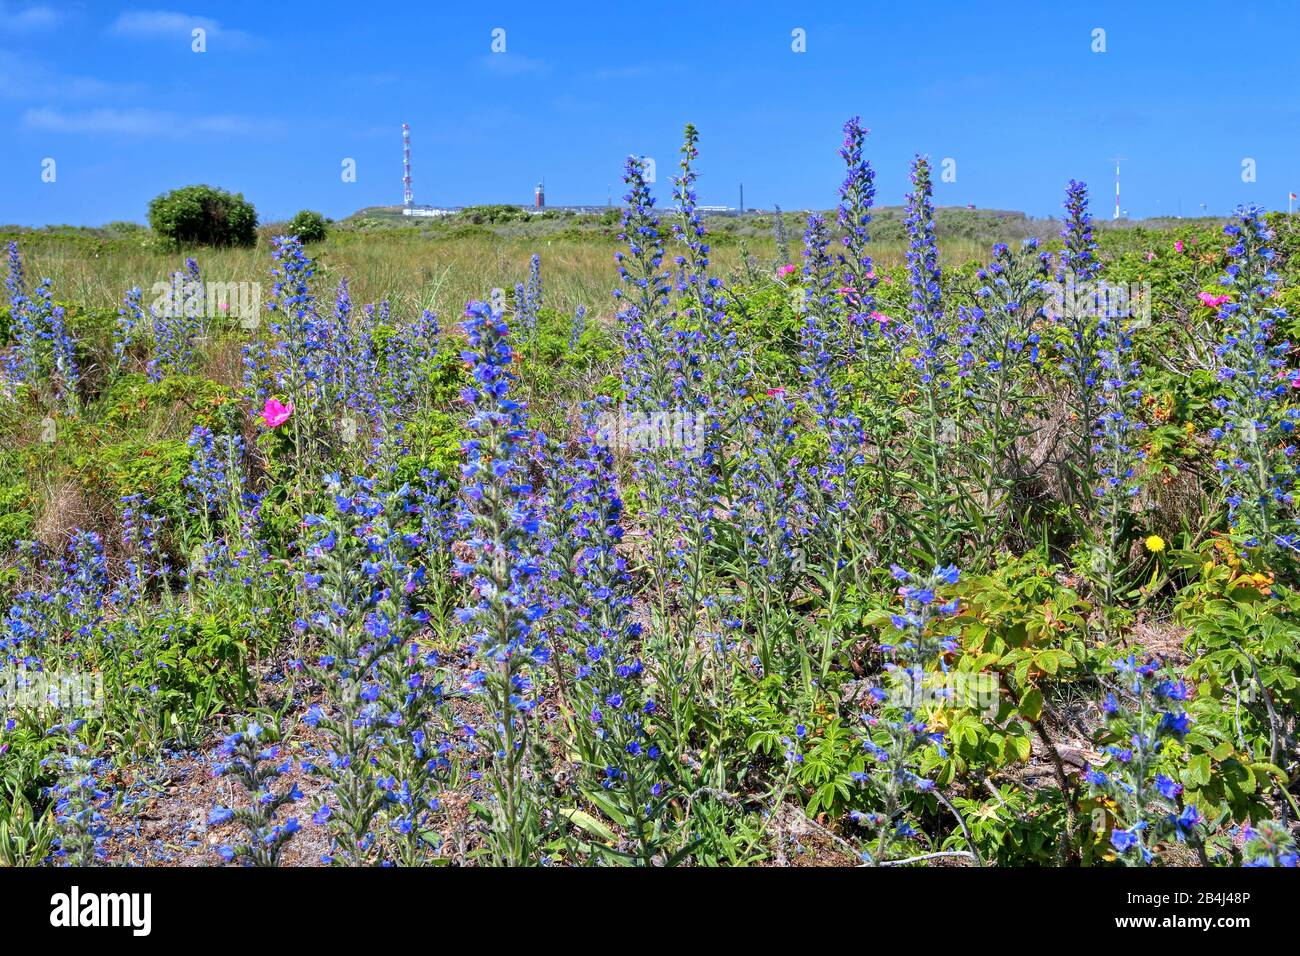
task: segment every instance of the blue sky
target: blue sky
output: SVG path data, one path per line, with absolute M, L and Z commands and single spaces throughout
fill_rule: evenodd
M 245 193 L 266 221 L 312 207 L 336 218 L 368 205 L 401 201 L 400 125 L 412 124 L 415 200 L 427 203 L 527 202 L 542 175 L 550 203 L 603 203 L 629 151 L 655 158 L 665 195 L 685 121 L 701 132 L 701 201 L 733 205 L 742 179 L 748 206 L 831 207 L 840 173 L 836 151 L 844 118 L 859 113 L 868 127 L 880 203 L 900 203 L 912 152 L 955 160 L 956 181 L 936 183 L 936 201 L 1056 214 L 1066 180 L 1081 177 L 1093 186 L 1095 212 L 1109 216 L 1113 203 L 1113 155 L 1123 155 L 1124 205 L 1132 216 L 1226 211 L 1244 201 L 1285 209 L 1288 190 L 1300 192 L 1300 102 L 1295 61 L 1300 39 L 1300 5 L 1292 2 L 1066 3 L 1053 0 L 987 2 L 674 2 L 532 3 L 240 2 L 67 3 L 0 1 L 0 222 L 99 224 L 116 219 L 143 220 L 149 198 L 166 189 L 202 181 Z M 191 51 L 191 30 L 205 29 L 207 52 Z M 357 182 L 342 182 L 341 163 L 356 160 Z M 505 29 L 505 53 L 490 52 L 495 28 Z M 806 31 L 806 53 L 792 51 L 794 29 Z M 1242 182 L 1242 160 L 1255 162 L 1256 182 Z M 55 160 L 55 182 L 42 182 L 42 161 Z M 1105 29 L 1105 53 L 1092 52 L 1095 28 Z

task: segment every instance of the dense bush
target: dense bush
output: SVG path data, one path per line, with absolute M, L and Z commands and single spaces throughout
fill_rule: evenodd
M 297 237 L 304 243 L 310 243 L 322 241 L 328 236 L 328 220 L 319 213 L 311 210 L 302 210 L 293 217 L 285 228 L 286 233 Z
M 529 218 L 530 214 L 519 206 L 500 204 L 493 205 L 477 205 L 468 207 L 458 212 L 456 218 L 477 225 L 487 224 L 492 225 L 519 221 Z
M 251 246 L 256 240 L 257 215 L 253 206 L 243 196 L 205 185 L 193 185 L 159 195 L 150 202 L 148 213 L 149 223 L 155 233 L 178 245 L 235 246 Z

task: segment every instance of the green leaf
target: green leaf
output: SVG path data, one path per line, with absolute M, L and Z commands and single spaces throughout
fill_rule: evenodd
M 1037 722 L 1041 717 L 1043 706 L 1043 694 L 1039 688 L 1035 687 L 1025 693 L 1021 700 L 1019 710 L 1024 717 L 1032 722 Z
M 1032 745 L 1030 740 L 1027 736 L 1019 735 L 1013 735 L 1008 737 L 1008 744 L 1018 761 L 1023 762 L 1028 761 L 1032 752 Z
M 573 824 L 593 835 L 609 843 L 617 843 L 618 839 L 616 834 L 608 827 L 586 812 L 577 808 L 560 808 L 559 814 Z
M 1184 776 L 1187 783 L 1198 788 L 1209 783 L 1211 776 L 1211 758 L 1209 754 L 1201 753 L 1193 755 L 1190 759 Z

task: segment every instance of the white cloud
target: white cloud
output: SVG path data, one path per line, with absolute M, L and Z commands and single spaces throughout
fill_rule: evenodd
M 206 32 L 209 43 L 217 42 L 233 49 L 245 48 L 255 44 L 258 40 L 247 32 L 222 26 L 219 22 L 209 17 L 181 12 L 160 10 L 132 10 L 121 13 L 109 28 L 109 33 L 115 36 L 138 39 L 164 38 L 181 38 L 188 42 L 194 28 L 203 28 Z
M 603 82 L 639 80 L 670 75 L 681 75 L 691 72 L 685 64 L 677 62 L 667 62 L 663 63 L 650 63 L 626 65 L 620 67 L 597 69 L 590 74 L 592 79 Z
M 126 109 L 101 108 L 78 112 L 66 112 L 48 108 L 26 110 L 21 118 L 24 129 L 43 132 L 124 135 L 154 138 L 179 138 L 196 135 L 253 136 L 272 135 L 282 131 L 283 127 L 278 121 L 229 114 L 193 115 L 140 108 Z
M 489 53 L 480 60 L 482 67 L 488 72 L 506 76 L 514 76 L 532 74 L 543 74 L 548 73 L 550 68 L 544 61 L 512 53 Z
M 58 100 L 101 99 L 138 94 L 142 88 L 139 84 L 118 83 L 100 80 L 92 77 L 61 73 L 28 56 L 0 49 L 0 99 L 25 100 Z
M 51 29 L 57 25 L 62 18 L 60 12 L 49 6 L 37 5 L 20 7 L 0 0 L 0 32 L 19 33 L 36 32 Z

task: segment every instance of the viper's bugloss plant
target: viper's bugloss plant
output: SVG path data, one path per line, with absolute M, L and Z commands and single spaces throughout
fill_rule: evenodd
M 10 322 L 16 347 L 13 353 L 5 356 L 3 365 L 10 387 L 25 383 L 37 387 L 43 384 L 51 385 L 61 405 L 69 412 L 76 412 L 79 406 L 80 369 L 77 358 L 77 342 L 66 325 L 64 307 L 53 302 L 50 279 L 44 280 L 29 294 L 17 242 L 9 242 L 7 272 L 5 283 L 10 307 Z
M 1182 785 L 1175 780 L 1176 767 L 1168 745 L 1182 741 L 1192 727 L 1185 705 L 1192 693 L 1187 684 L 1160 666 L 1156 660 L 1140 661 L 1132 655 L 1114 664 L 1118 680 L 1117 688 L 1103 701 L 1104 729 L 1101 735 L 1106 761 L 1087 769 L 1084 778 L 1094 801 L 1095 832 L 1109 831 L 1108 842 L 1115 858 L 1129 865 L 1146 865 L 1155 859 L 1161 843 L 1171 837 L 1199 846 L 1201 815 L 1195 806 L 1182 803 Z
M 871 314 L 874 310 L 874 291 L 877 280 L 867 246 L 870 240 L 869 230 L 875 193 L 873 168 L 864 155 L 864 143 L 869 130 L 863 127 L 859 117 L 853 117 L 844 124 L 844 140 L 839 152 L 846 165 L 846 175 L 839 189 L 840 200 L 837 210 L 837 219 L 842 232 L 841 243 L 843 250 L 837 257 L 840 287 L 846 298 L 848 324 L 838 337 L 844 341 L 844 347 L 851 354 L 856 353 L 856 343 L 863 338 L 884 338 L 886 331 L 872 320 Z
M 1090 566 L 1098 584 L 1104 611 L 1108 611 L 1115 602 L 1128 539 L 1127 534 L 1141 485 L 1139 469 L 1146 453 L 1138 443 L 1145 427 L 1140 417 L 1143 392 L 1140 383 L 1141 369 L 1135 358 L 1130 329 L 1124 318 L 1104 315 L 1097 319 L 1095 344 L 1100 376 L 1099 388 L 1091 404 L 1097 414 L 1090 460 L 1095 471 L 1093 495 L 1100 524 Z
M 910 293 L 908 338 L 915 385 L 920 394 L 912 424 L 909 454 L 909 479 L 919 501 L 911 521 L 918 551 L 937 566 L 947 560 L 958 546 L 951 516 L 955 501 L 953 447 L 957 439 L 957 425 L 953 403 L 953 373 L 934 225 L 933 192 L 929 160 L 917 155 L 911 166 L 912 190 L 906 198 L 907 213 L 904 222 L 908 235 L 907 261 Z
M 271 313 L 272 357 L 278 364 L 276 383 L 279 389 L 292 395 L 303 395 L 309 383 L 319 383 L 325 372 L 324 364 L 329 360 L 326 335 L 328 327 L 321 321 L 311 283 L 316 271 L 314 262 L 307 255 L 301 242 L 294 236 L 277 236 L 272 241 L 272 294 L 266 310 Z
M 540 256 L 534 253 L 530 258 L 528 278 L 525 283 L 518 283 L 515 288 L 514 303 L 514 326 L 525 340 L 531 340 L 536 334 L 541 309 L 544 303 Z
M 1024 469 L 1017 456 L 1017 443 L 1030 432 L 1024 423 L 1034 404 L 1029 377 L 1039 361 L 1044 282 L 1048 275 L 1049 255 L 1040 251 L 1037 239 L 1029 238 L 1015 251 L 1003 242 L 994 246 L 990 263 L 975 274 L 980 283 L 973 305 L 959 309 L 964 341 L 971 359 L 961 373 L 965 396 L 974 414 L 961 428 L 963 447 L 971 464 L 977 495 L 968 501 L 981 546 L 988 549 L 1007 532 L 1008 503 Z
M 160 537 L 165 521 L 164 517 L 156 511 L 153 502 L 143 494 L 136 493 L 121 498 L 122 542 L 127 553 L 124 563 L 126 572 L 118 587 L 115 597 L 115 604 L 120 607 L 134 607 L 142 604 L 151 585 L 156 582 L 163 587 L 170 568 L 163 551 Z
M 777 390 L 772 395 L 754 398 L 740 415 L 740 424 L 746 437 L 746 451 L 739 459 L 733 481 L 736 492 L 733 516 L 738 526 L 738 569 L 745 586 L 745 612 L 754 631 L 758 663 L 764 676 L 782 672 L 780 659 L 806 653 L 806 649 L 783 645 L 782 636 L 790 633 L 789 598 L 798 581 L 809 528 L 808 494 L 796 446 L 798 435 L 794 404 Z
M 313 535 L 307 555 L 310 567 L 301 578 L 308 597 L 307 615 L 297 625 L 319 644 L 308 670 L 326 691 L 327 704 L 310 708 L 304 721 L 325 733 L 328 751 L 323 761 L 305 768 L 332 784 L 319 800 L 312 819 L 327 826 L 335 843 L 329 860 L 347 863 L 418 862 L 430 815 L 437 809 L 434 775 L 439 769 L 430 722 L 443 700 L 438 656 L 419 642 L 428 613 L 415 607 L 413 598 L 427 578 L 419 559 L 426 545 L 418 532 L 404 527 L 419 516 L 419 500 L 408 484 L 386 491 L 375 480 L 355 477 L 345 484 L 333 474 L 325 478 L 333 509 L 306 518 Z
M 113 351 L 120 372 L 134 346 L 140 341 L 145 330 L 145 316 L 142 304 L 142 290 L 138 287 L 133 287 L 126 292 L 118 312 L 118 317 L 114 329 Z
M 189 374 L 196 360 L 197 340 L 201 332 L 201 322 L 205 303 L 191 292 L 193 281 L 184 270 L 172 274 L 170 287 L 161 304 L 155 304 L 150 307 L 153 331 L 153 357 L 146 365 L 149 380 L 157 382 L 168 376 Z
M 788 231 L 785 222 L 783 212 L 779 204 L 773 206 L 773 236 L 777 252 L 777 261 L 774 266 L 779 268 L 793 263 Z
M 627 251 L 616 251 L 615 259 L 622 286 L 614 291 L 625 349 L 622 373 L 625 397 L 629 405 L 639 410 L 661 410 L 670 407 L 676 391 L 675 378 L 670 374 L 673 332 L 668 320 L 669 278 L 663 264 L 665 254 L 660 221 L 646 176 L 645 164 L 637 157 L 629 157 L 625 164 L 623 179 L 628 188 L 619 239 L 627 245 Z
M 1232 258 L 1219 283 L 1231 298 L 1219 306 L 1218 315 L 1223 328 L 1222 341 L 1215 351 L 1218 362 L 1217 377 L 1221 391 L 1213 402 L 1223 422 L 1210 433 L 1219 445 L 1220 459 L 1216 464 L 1226 497 L 1234 538 L 1245 551 L 1262 550 L 1264 560 L 1284 558 L 1291 562 L 1300 551 L 1295 525 L 1293 492 L 1296 448 L 1293 435 L 1300 409 L 1286 405 L 1287 384 L 1282 371 L 1289 344 L 1275 339 L 1276 326 L 1287 314 L 1275 301 L 1278 279 L 1272 233 L 1259 206 L 1239 207 L 1235 221 L 1223 228 L 1231 243 L 1228 253 Z
M 15 357 L 9 364 L 8 375 L 16 383 L 28 382 L 38 374 L 39 332 L 33 316 L 21 255 L 16 241 L 10 241 L 7 247 L 7 270 L 5 283 L 10 309 L 10 317 L 13 328 L 12 335 L 17 344 Z
M 574 674 L 571 707 L 575 745 L 585 773 L 588 797 L 628 835 L 627 849 L 608 848 L 614 858 L 646 865 L 661 862 L 674 836 L 663 817 L 672 795 L 668 769 L 672 760 L 660 746 L 670 736 L 657 731 L 663 715 L 655 698 L 650 669 L 642 658 L 641 625 L 634 618 L 631 577 L 619 547 L 623 537 L 623 505 L 617 489 L 613 455 L 601 441 L 594 407 L 589 411 L 574 459 L 565 463 L 570 480 L 560 505 L 567 535 L 574 543 L 557 572 L 557 586 L 572 595 L 559 614 L 569 622 Z
M 279 733 L 267 734 L 261 725 L 251 721 L 241 729 L 227 736 L 217 750 L 213 771 L 216 776 L 234 780 L 244 791 L 244 801 L 232 807 L 218 806 L 209 813 L 208 824 L 215 826 L 233 822 L 242 827 L 243 841 L 224 843 L 216 851 L 228 863 L 245 861 L 252 866 L 273 867 L 278 865 L 283 848 L 301 828 L 297 818 L 289 815 L 281 821 L 279 812 L 283 807 L 301 800 L 303 796 L 297 784 L 277 785 L 277 781 L 292 769 L 293 761 L 283 755 Z
M 576 350 L 586 328 L 586 315 L 587 311 L 584 305 L 579 304 L 575 309 L 574 315 L 572 321 L 568 345 L 570 351 Z
M 676 422 L 679 427 L 673 441 L 636 446 L 633 457 L 633 470 L 654 558 L 650 561 L 653 606 L 658 618 L 654 638 L 676 649 L 655 655 L 667 667 L 685 666 L 701 608 L 710 596 L 708 549 L 714 539 L 723 437 L 718 411 L 738 393 L 743 375 L 734 349 L 735 333 L 726 315 L 720 279 L 709 275 L 709 245 L 696 201 L 692 161 L 697 152 L 695 128 L 688 126 L 682 148 L 681 172 L 673 184 L 677 203 L 672 236 L 685 249 L 675 257 L 673 274 L 663 268 L 664 244 L 642 162 L 630 158 L 624 178 L 629 187 L 622 235 L 629 251 L 616 253 L 624 288 L 615 291 L 627 354 L 622 373 L 628 411 L 656 422 Z M 685 675 L 664 675 L 660 679 L 684 687 Z
M 885 660 L 883 678 L 871 688 L 860 741 L 869 761 L 866 769 L 854 772 L 852 777 L 869 791 L 874 810 L 853 813 L 853 821 L 875 833 L 862 853 L 862 859 L 870 865 L 882 865 L 899 855 L 899 846 L 917 837 L 915 798 L 922 794 L 937 794 L 934 782 L 920 773 L 924 751 L 937 747 L 942 755 L 944 732 L 927 724 L 924 714 L 932 694 L 941 701 L 944 690 L 934 690 L 931 669 L 959 645 L 945 622 L 958 613 L 959 601 L 947 595 L 961 577 L 957 567 L 949 565 L 922 576 L 895 566 L 891 570 L 903 606 L 889 615 L 889 638 L 882 641 L 881 652 Z
M 1088 201 L 1087 184 L 1071 179 L 1066 190 L 1064 225 L 1060 233 L 1062 248 L 1058 254 L 1055 280 L 1053 317 L 1063 328 L 1057 346 L 1062 370 L 1068 382 L 1070 407 L 1076 417 L 1076 424 L 1070 434 L 1069 454 L 1066 459 L 1066 472 L 1069 486 L 1076 489 L 1075 500 L 1088 510 L 1092 507 L 1091 491 L 1096 482 L 1096 470 L 1093 463 L 1094 447 L 1091 430 L 1098 417 L 1103 368 L 1097 321 L 1101 289 L 1095 284 L 1100 270 Z
M 312 285 L 317 266 L 305 252 L 302 242 L 295 236 L 275 236 L 272 241 L 272 293 L 266 306 L 269 316 L 264 335 L 245 353 L 246 380 L 257 395 L 286 396 L 295 405 L 295 413 L 288 421 L 293 467 L 299 479 L 293 483 L 298 507 L 307 507 L 301 501 L 303 483 L 309 464 L 323 461 L 332 443 L 332 394 L 328 387 L 335 379 L 338 361 L 337 335 L 329 314 L 320 309 Z
M 57 846 L 52 855 L 59 865 L 85 867 L 101 863 L 105 856 L 104 843 L 111 831 L 105 812 L 111 803 L 112 795 L 100 785 L 99 778 L 109 767 L 105 760 L 89 756 L 85 745 L 73 740 L 68 752 L 48 759 L 47 763 L 56 763 L 59 773 L 59 782 L 47 793 L 53 803 L 54 816 L 59 832 Z
M 539 678 L 551 651 L 538 626 L 546 607 L 538 592 L 539 567 L 536 538 L 540 525 L 533 487 L 527 476 L 525 408 L 510 397 L 512 350 L 503 314 L 485 302 L 470 302 L 463 327 L 469 346 L 462 357 L 471 367 L 472 384 L 461 395 L 472 410 L 468 425 L 473 437 L 464 443 L 465 461 L 461 468 L 462 503 L 456 520 L 472 558 L 457 565 L 474 590 L 475 600 L 457 614 L 469 632 L 478 666 L 471 680 L 481 693 L 488 720 L 483 732 L 492 750 L 487 775 L 492 788 L 491 841 L 494 858 L 505 865 L 522 866 L 534 858 L 541 809 L 536 798 L 534 714 L 539 702 Z
M 81 373 L 77 358 L 77 344 L 66 324 L 64 306 L 56 305 L 49 309 L 48 318 L 48 331 L 53 357 L 53 366 L 57 382 L 59 395 L 63 405 L 68 411 L 75 412 L 79 406 L 78 390 L 81 382 Z
M 847 384 L 843 378 L 849 357 L 837 352 L 836 344 L 845 334 L 839 323 L 842 315 L 841 298 L 834 288 L 835 270 L 829 251 L 829 233 L 822 217 L 810 215 L 804 238 L 804 317 L 800 332 L 800 371 L 806 383 L 805 398 L 829 444 L 824 462 L 809 469 L 810 478 L 814 479 L 821 506 L 815 510 L 812 520 L 823 527 L 829 551 L 837 562 L 845 560 L 845 524 L 853 519 L 858 508 L 857 490 L 861 467 L 865 461 L 862 451 L 864 436 L 861 417 L 847 409 Z
M 190 514 L 206 513 L 229 500 L 230 492 L 227 463 L 233 458 L 238 462 L 242 442 L 238 436 L 217 436 L 206 426 L 199 425 L 194 428 L 187 443 L 192 452 L 189 472 L 181 481 L 190 496 Z

